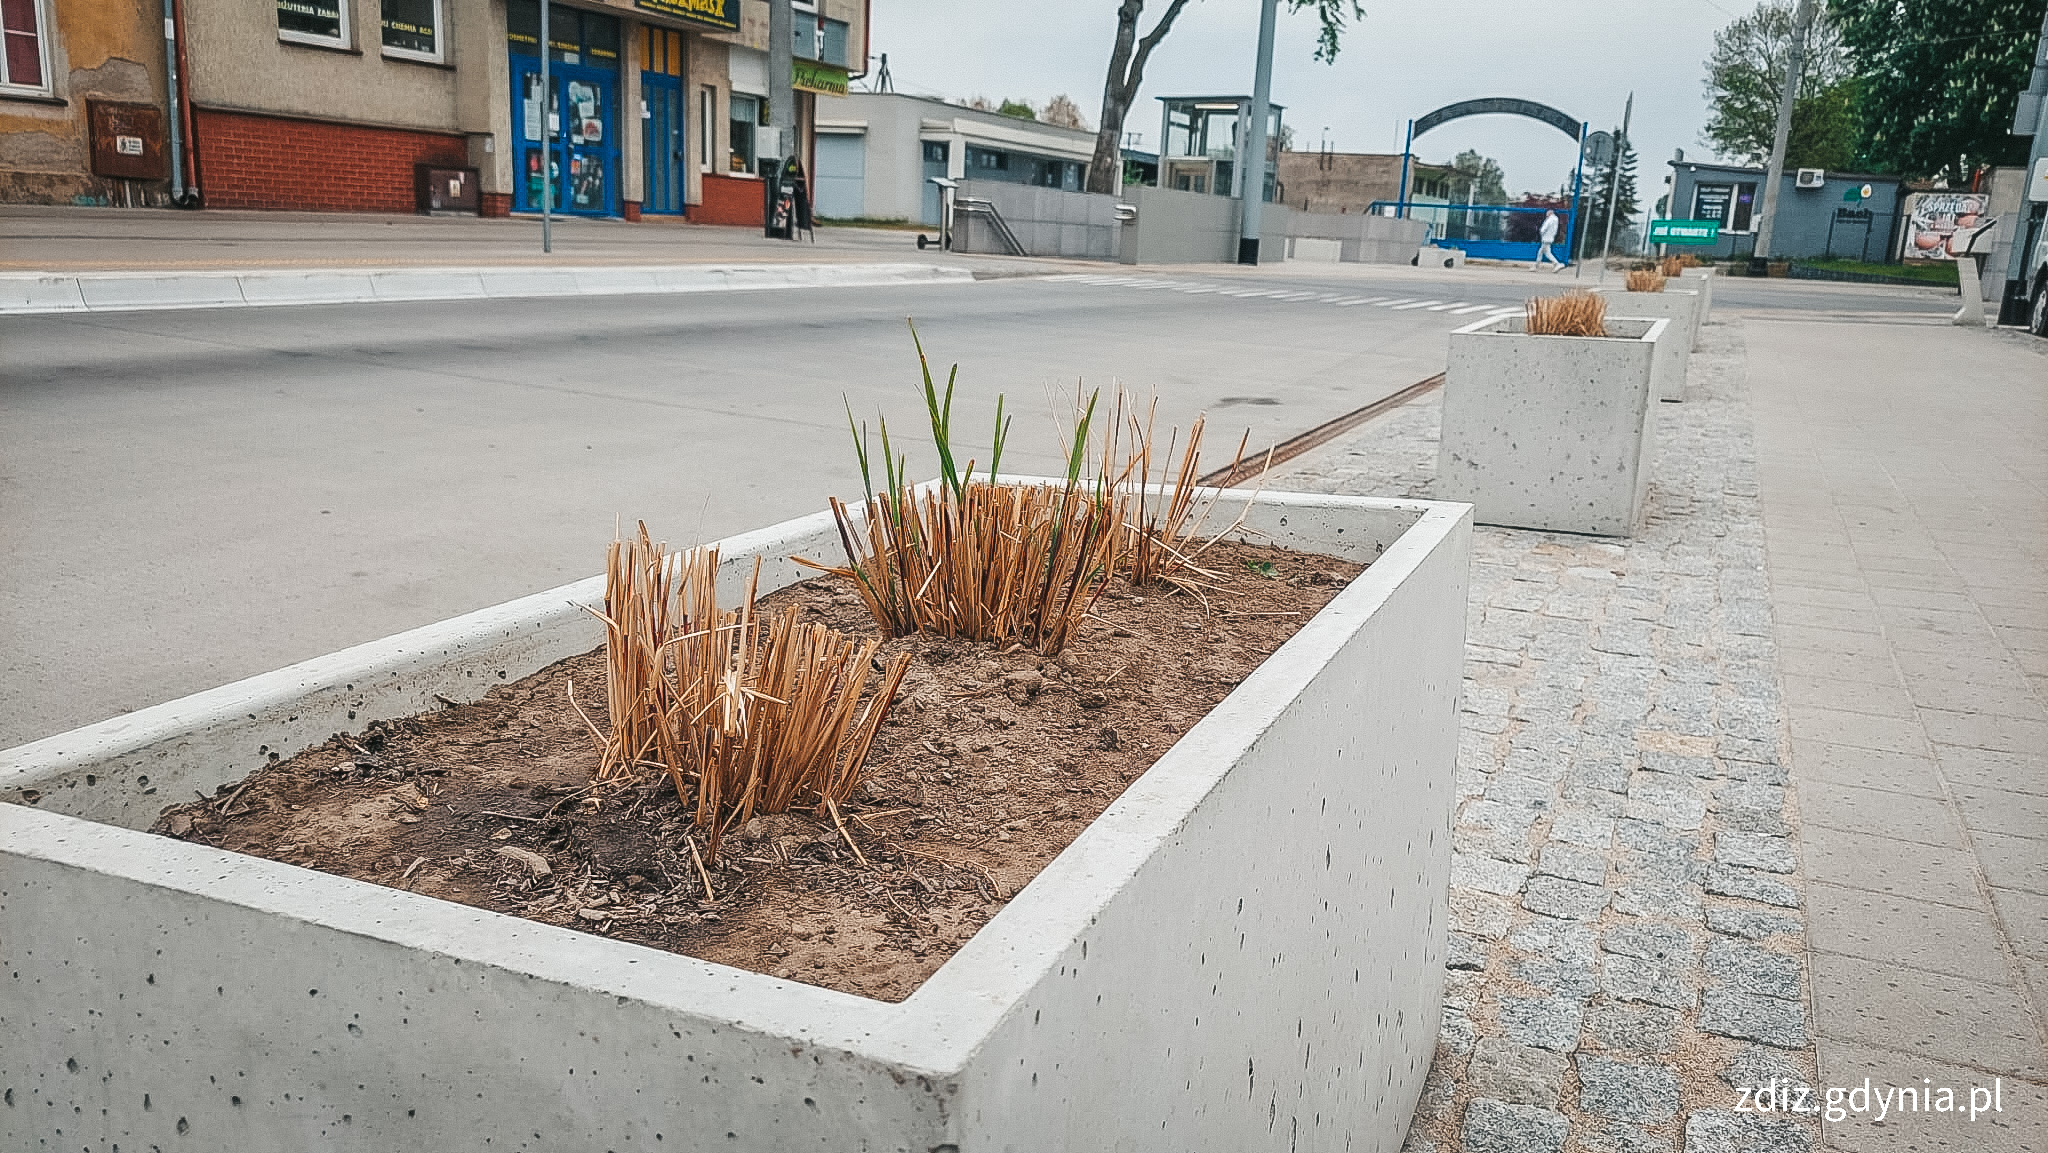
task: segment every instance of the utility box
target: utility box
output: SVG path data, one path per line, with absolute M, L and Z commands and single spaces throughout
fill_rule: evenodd
M 163 110 L 150 105 L 88 100 L 88 113 L 92 172 L 100 177 L 135 180 L 160 180 L 168 177 Z
M 417 164 L 415 170 L 416 205 L 418 213 L 426 215 L 480 215 L 480 186 L 477 169 L 472 167 Z

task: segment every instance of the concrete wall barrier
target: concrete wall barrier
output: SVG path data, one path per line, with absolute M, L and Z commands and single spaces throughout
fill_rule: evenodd
M 1116 260 L 1121 230 L 1116 214 L 1117 197 L 994 181 L 962 181 L 957 196 L 982 199 L 994 204 L 1028 255 L 1039 257 Z M 1010 250 L 995 233 L 992 223 L 981 214 L 957 211 L 954 226 L 954 242 L 956 251 L 1010 255 Z
M 1449 855 L 1471 516 L 1461 505 L 1265 493 L 1248 509 L 1246 529 L 1275 543 L 1373 563 L 1172 748 L 906 1002 L 882 1003 L 139 831 L 161 804 L 343 731 L 426 708 L 433 693 L 464 701 L 600 640 L 599 626 L 577 606 L 602 594 L 595 578 L 1 753 L 0 796 L 36 804 L 0 804 L 0 1088 L 0 1147 L 193 1145 L 219 1149 L 652 1148 L 979 1150 L 1085 1148 L 1145 1150 L 1399 1147 L 1436 1046 L 1447 939 Z M 837 534 L 820 515 L 721 542 L 727 580 L 759 554 L 770 588 L 798 579 L 791 553 L 829 554 Z
M 1478 321 L 1451 333 L 1446 372 L 1436 492 L 1446 498 L 1473 502 L 1478 522 L 1522 528 L 1616 536 L 1631 536 L 1640 522 L 1653 451 L 1659 343 L 1672 321 L 1610 318 L 1607 337 L 1528 336 L 1520 314 Z
M 1239 236 L 1239 204 L 1234 198 L 1151 187 L 1126 188 L 1125 200 L 1137 208 L 1137 218 L 1125 228 L 1126 236 L 1118 256 L 1125 264 L 1211 263 L 1236 262 Z M 1284 228 L 1272 229 L 1262 217 L 1262 234 L 1283 237 L 1287 234 Z
M 1371 214 L 1339 214 L 1292 212 L 1286 217 L 1287 236 L 1337 240 L 1342 246 L 1340 258 L 1346 263 L 1411 263 L 1427 237 L 1428 223 L 1417 219 L 1399 219 Z

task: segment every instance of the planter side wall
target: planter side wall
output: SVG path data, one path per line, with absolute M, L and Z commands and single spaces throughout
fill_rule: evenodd
M 1289 676 L 1288 661 L 1315 664 L 1314 678 L 1259 734 L 1220 780 L 1180 780 L 1180 767 L 1163 761 L 1125 796 L 1133 807 L 1182 788 L 1208 791 L 975 1053 L 960 1085 L 960 1149 L 1277 1150 L 1319 1148 L 1393 1152 L 1402 1142 L 1434 1053 L 1440 1016 L 1470 520 L 1460 513 L 1451 534 L 1340 645 L 1322 648 L 1306 630 L 1259 671 Z
M 1609 316 L 1615 318 L 1665 318 L 1671 321 L 1667 335 L 1659 341 L 1660 354 L 1658 400 L 1683 401 L 1690 352 L 1697 347 L 1702 298 L 1697 291 L 1666 288 L 1664 292 L 1650 293 L 1618 291 L 1604 294 L 1608 297 Z
M 0 1148 L 29 1150 L 61 1132 L 70 1146 L 236 1150 L 419 1150 L 485 1148 L 572 1150 L 692 1148 L 930 1150 L 947 1125 L 945 1091 L 889 1063 L 711 1019 L 676 1005 L 694 988 L 731 983 L 706 963 L 280 864 L 0 804 L 0 842 L 8 845 L 0 891 L 0 1077 L 14 1107 L 0 1107 Z M 890 1007 L 818 990 L 795 990 L 846 1018 Z M 526 972 L 464 958 L 478 954 L 528 957 Z M 858 1147 L 839 1140 L 847 1132 L 891 1136 Z
M 1477 522 L 1529 529 L 1620 536 L 1630 535 L 1638 524 L 1648 479 L 1657 340 L 1588 339 L 1460 330 L 1450 335 L 1436 491 L 1444 499 L 1474 503 Z

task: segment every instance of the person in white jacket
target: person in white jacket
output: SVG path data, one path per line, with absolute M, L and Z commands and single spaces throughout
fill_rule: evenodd
M 1553 272 L 1561 272 L 1565 266 L 1552 252 L 1551 245 L 1556 241 L 1560 227 L 1560 219 L 1554 210 L 1548 210 L 1541 225 L 1539 236 L 1539 250 L 1532 270 L 1540 269 L 1547 258 L 1554 266 Z

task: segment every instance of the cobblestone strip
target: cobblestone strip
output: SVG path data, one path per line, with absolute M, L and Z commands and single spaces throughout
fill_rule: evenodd
M 1740 1088 L 1805 1085 L 1814 1074 L 1805 973 L 1805 925 L 1795 849 L 1740 327 L 1716 323 L 1691 361 L 1692 401 L 1661 406 L 1647 527 L 1624 541 L 1481 527 L 1475 537 L 1452 876 L 1450 969 L 1440 1043 L 1406 1149 L 1482 1153 L 1723 1153 L 1812 1149 L 1817 1131 L 1811 1117 L 1744 1110 Z M 1440 393 L 1405 407 L 1269 476 L 1266 488 L 1428 497 L 1437 444 Z

